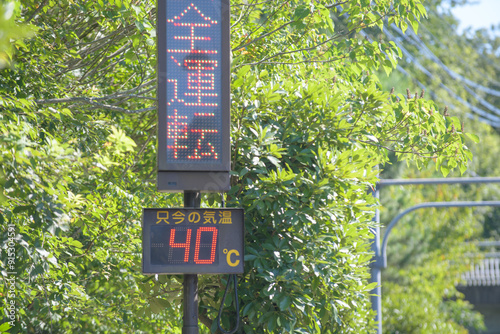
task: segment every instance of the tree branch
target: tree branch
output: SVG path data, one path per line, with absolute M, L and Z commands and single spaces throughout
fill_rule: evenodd
M 278 11 L 276 11 L 270 15 L 256 28 L 247 35 L 243 40 L 244 41 L 248 40 L 253 33 L 257 31 L 273 17 Z M 291 1 L 289 0 L 284 2 L 279 7 L 279 9 L 288 4 Z M 256 40 L 249 42 L 242 47 L 244 47 L 254 42 Z M 240 49 L 239 45 L 237 48 L 232 50 L 233 51 Z M 260 39 L 259 37 L 257 40 Z
M 336 35 L 330 38 L 323 42 L 317 44 L 311 47 L 310 47 L 299 49 L 288 51 L 282 51 L 275 54 L 267 57 L 257 62 L 249 64 L 244 64 L 236 66 L 235 68 L 245 65 L 254 65 L 265 64 L 269 64 L 268 60 L 284 55 L 289 54 L 305 51 L 310 51 L 315 49 L 322 45 L 323 45 L 343 35 L 344 34 L 336 34 Z M 343 58 L 336 58 L 336 60 L 341 59 Z M 290 64 L 288 63 L 281 63 L 284 64 Z
M 130 110 L 112 105 L 97 102 L 94 98 L 79 97 L 75 97 L 73 98 L 52 99 L 44 100 L 35 100 L 36 103 L 41 104 L 46 104 L 69 103 L 86 103 L 92 105 L 96 107 L 105 109 L 115 111 L 123 112 L 129 114 L 136 114 L 145 112 L 153 110 L 156 110 L 156 106 L 150 107 L 134 110 Z
M 262 35 L 255 39 L 243 45 L 237 46 L 236 48 L 232 49 L 233 52 L 246 47 L 248 46 L 273 34 L 277 31 L 291 24 L 292 23 L 296 22 L 295 20 L 291 20 L 277 28 L 273 30 L 272 31 Z
M 35 10 L 26 21 L 28 23 L 41 11 L 46 4 L 47 4 L 48 0 L 44 0 L 41 4 L 39 4 L 37 8 Z
M 336 7 L 336 6 L 345 4 L 349 2 L 349 0 L 347 0 L 345 1 L 339 2 L 328 5 L 325 5 L 325 8 L 329 8 L 327 9 L 331 8 Z
M 201 313 L 199 313 L 199 316 L 198 316 L 201 323 L 207 327 L 209 329 L 211 328 L 212 324 L 213 321 L 209 318 L 203 314 Z M 217 329 L 217 332 L 215 333 L 220 333 Z
M 101 108 L 114 111 L 123 112 L 127 114 L 136 114 L 154 110 L 158 109 L 157 108 L 156 106 L 152 107 L 142 108 L 144 109 L 131 110 L 107 104 L 103 104 L 92 101 L 89 101 L 89 104 L 91 104 L 99 108 Z
M 122 98 L 124 97 L 135 98 L 147 99 L 152 100 L 156 100 L 155 98 L 138 95 L 140 94 L 144 94 L 154 89 L 156 87 L 151 87 L 145 90 L 141 91 L 136 94 L 133 93 L 156 82 L 156 79 L 152 79 L 138 86 L 131 89 L 105 96 L 101 97 L 91 97 L 93 98 L 85 97 L 71 97 L 63 98 L 47 99 L 35 100 L 34 102 L 38 104 L 48 104 L 71 103 L 78 103 L 82 102 L 87 103 L 97 103 L 97 101 L 103 101 Z

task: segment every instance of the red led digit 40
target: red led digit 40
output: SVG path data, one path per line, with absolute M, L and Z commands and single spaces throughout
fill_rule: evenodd
M 216 227 L 202 227 L 198 229 L 196 239 L 195 249 L 194 262 L 198 264 L 209 264 L 213 263 L 215 259 L 217 242 L 217 237 L 218 231 Z M 201 236 L 201 232 L 212 232 L 212 243 L 210 248 L 211 250 L 210 257 L 211 258 L 206 260 L 202 259 L 199 259 L 200 251 Z
M 191 263 L 194 261 L 195 264 L 213 264 L 216 258 L 217 241 L 218 231 L 216 227 L 204 227 L 200 227 L 196 229 L 196 236 L 194 246 L 194 257 L 193 261 L 190 261 L 190 251 L 193 246 L 191 239 L 192 229 L 190 228 L 186 229 L 186 236 L 184 242 L 176 241 L 176 229 L 171 227 L 170 231 L 168 244 L 171 250 L 169 251 L 170 255 L 169 258 L 172 263 Z M 204 242 L 202 245 L 202 233 L 211 233 L 210 243 Z M 184 252 L 183 256 L 173 252 L 177 248 L 183 248 Z M 209 257 L 207 250 L 210 250 Z
M 175 240 L 175 229 L 170 230 L 170 235 L 169 246 L 172 248 L 183 248 L 185 249 L 184 258 L 184 262 L 188 262 L 189 258 L 190 243 L 191 237 L 191 229 L 187 229 L 187 234 L 185 243 L 176 243 Z

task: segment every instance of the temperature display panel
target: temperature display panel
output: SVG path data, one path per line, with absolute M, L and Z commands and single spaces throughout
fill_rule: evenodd
M 205 209 L 168 208 L 170 209 L 143 209 L 143 274 L 201 274 L 205 273 L 230 274 L 243 273 L 243 253 L 244 249 L 243 238 L 243 210 L 233 208 Z

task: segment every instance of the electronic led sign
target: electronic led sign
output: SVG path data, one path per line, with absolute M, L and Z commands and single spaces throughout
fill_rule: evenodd
M 158 0 L 158 118 L 159 122 L 158 141 L 158 190 L 201 190 L 214 191 L 229 190 L 229 178 L 228 173 L 230 169 L 229 154 L 230 63 L 229 56 L 229 5 L 227 0 Z M 224 173 L 225 179 L 220 176 Z
M 172 208 L 168 209 L 143 209 L 143 274 L 201 274 L 205 273 L 230 274 L 243 273 L 243 255 L 244 250 L 243 235 L 243 210 L 230 208 L 212 209 L 197 209 Z

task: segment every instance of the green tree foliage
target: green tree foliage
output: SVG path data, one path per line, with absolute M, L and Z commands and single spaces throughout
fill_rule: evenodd
M 466 328 L 482 328 L 481 318 L 479 314 L 472 312 L 472 306 L 462 300 L 463 296 L 457 291 L 456 286 L 461 283 L 461 275 L 471 268 L 474 258 L 467 255 L 477 251 L 473 245 L 465 242 L 476 239 L 480 233 L 482 209 L 442 209 L 422 209 L 403 217 L 391 234 L 388 245 L 388 267 L 383 274 L 383 305 L 384 327 L 388 333 L 404 332 L 413 333 L 464 333 Z M 392 187 L 381 191 L 381 200 L 386 206 L 381 212 L 383 223 L 387 224 L 400 211 L 418 203 L 435 201 L 440 202 L 471 200 L 474 195 L 474 190 L 458 186 L 416 186 L 403 188 Z M 432 172 L 427 171 L 417 177 L 433 176 Z
M 367 190 L 375 184 L 379 166 L 388 161 L 390 152 L 421 167 L 433 159 L 445 174 L 456 168 L 463 172 L 471 156 L 459 118 L 442 115 L 434 102 L 421 97 L 384 92 L 374 71 L 394 68 L 401 53 L 394 43 L 366 40 L 360 29 L 382 26 L 384 18 L 404 29 L 415 25 L 426 14 L 420 0 L 383 1 L 353 0 L 337 3 L 296 1 L 232 2 L 232 187 L 226 198 L 228 205 L 246 208 L 246 237 L 245 274 L 239 277 L 242 333 L 363 333 L 374 329 L 368 296 L 373 286 L 368 284 L 372 217 L 376 202 Z M 181 324 L 182 276 L 145 276 L 141 274 L 140 220 L 142 207 L 180 206 L 180 196 L 159 194 L 154 187 L 156 138 L 155 90 L 155 4 L 147 1 L 22 1 L 22 17 L 38 28 L 37 36 L 15 45 L 15 67 L 0 72 L 1 105 L 0 124 L 2 198 L 0 204 L 1 240 L 8 240 L 8 225 L 15 226 L 15 257 L 17 318 L 11 332 L 174 332 Z M 222 296 L 225 279 L 219 276 L 199 277 L 200 319 L 208 331 L 216 332 L 215 318 Z M 228 308 L 223 315 L 223 326 L 228 329 L 235 315 Z M 203 204 L 218 205 L 218 195 L 206 195 Z M 6 258 L 1 258 L 4 278 L 10 270 Z M 1 296 L 7 302 L 6 285 L 2 285 Z
M 480 251 L 467 242 L 498 236 L 498 208 L 483 208 L 469 209 L 425 209 L 414 212 L 401 220 L 391 234 L 388 245 L 388 267 L 383 274 L 383 304 L 384 330 L 388 333 L 462 333 L 467 328 L 478 330 L 483 328 L 480 315 L 472 311 L 472 306 L 462 300 L 462 296 L 456 289 L 464 272 L 471 269 L 478 259 L 470 256 Z M 499 102 L 496 91 L 499 87 L 496 81 L 498 70 L 498 39 L 485 30 L 475 32 L 469 31 L 462 35 L 456 33 L 458 23 L 448 10 L 452 1 L 436 1 L 425 2 L 429 18 L 420 24 L 418 38 L 410 28 L 403 36 L 400 29 L 394 26 L 387 27 L 384 33 L 372 30 L 369 35 L 375 39 L 396 37 L 408 62 L 400 62 L 401 67 L 385 79 L 385 73 L 381 75 L 382 85 L 387 89 L 394 87 L 403 94 L 407 88 L 411 92 L 419 91 L 425 86 L 426 93 L 434 98 L 441 107 L 449 106 L 447 113 L 458 116 L 463 120 L 465 131 L 475 133 L 478 137 L 470 136 L 470 147 L 474 157 L 463 176 L 500 176 L 497 159 L 499 142 L 497 119 Z M 387 188 L 381 191 L 382 210 L 380 215 L 385 225 L 404 209 L 421 202 L 446 201 L 497 200 L 499 192 L 498 185 L 486 185 L 395 187 Z M 429 168 L 421 170 L 396 162 L 393 156 L 394 164 L 385 168 L 381 178 L 412 178 L 439 177 L 440 173 Z M 460 176 L 457 172 L 451 176 Z
M 16 17 L 18 16 L 20 9 L 20 3 L 14 0 L 10 1 L 2 0 L 0 3 L 0 69 L 10 65 L 12 59 L 13 45 L 24 45 L 21 39 L 33 35 L 34 27 L 16 22 Z

